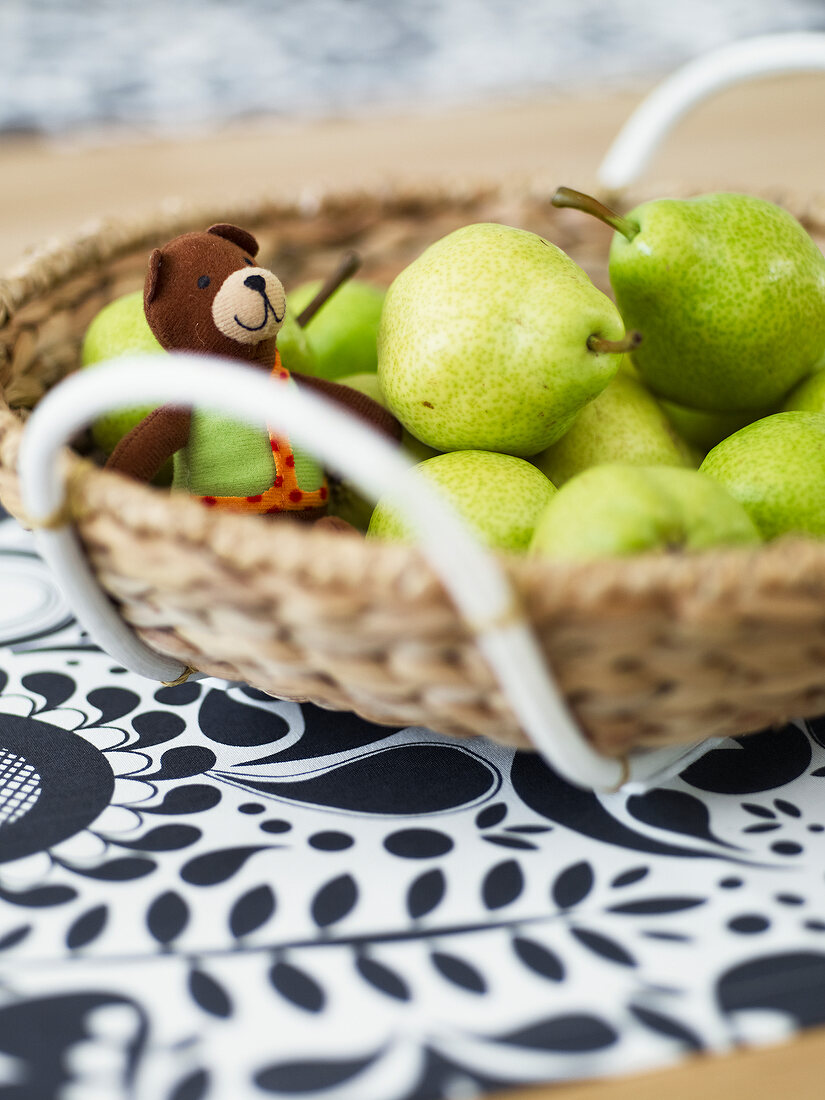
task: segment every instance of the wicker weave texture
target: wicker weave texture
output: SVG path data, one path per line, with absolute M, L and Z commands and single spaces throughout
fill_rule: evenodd
M 88 554 L 103 585 L 149 644 L 211 674 L 243 681 L 279 696 L 357 712 L 389 726 L 424 725 L 455 736 L 485 735 L 507 744 L 528 745 L 467 628 L 418 552 L 282 522 L 209 512 L 192 500 L 170 502 L 168 494 L 127 481 L 75 457 L 69 460 L 71 504 Z M 825 711 L 825 543 L 785 539 L 765 548 L 565 565 L 503 557 L 560 685 L 591 739 L 605 753 L 753 730 L 789 717 Z M 142 285 L 148 251 L 177 233 L 225 220 L 244 225 L 259 236 L 262 262 L 277 272 L 287 286 L 332 270 L 343 248 L 356 247 L 365 258 L 364 276 L 385 284 L 432 240 L 469 221 L 498 221 L 536 230 L 566 249 L 604 290 L 609 230 L 574 212 L 554 210 L 541 193 L 478 189 L 339 196 L 301 203 L 263 202 L 216 210 L 170 208 L 144 224 L 104 224 L 33 256 L 0 284 L 0 498 L 10 511 L 20 514 L 16 464 L 25 415 L 45 391 L 78 364 L 80 341 L 91 318 L 108 300 Z M 825 209 L 820 202 L 782 199 L 823 244 Z

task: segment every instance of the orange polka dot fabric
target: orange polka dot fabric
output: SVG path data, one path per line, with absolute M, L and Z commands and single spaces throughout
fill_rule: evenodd
M 289 439 L 274 434 L 270 428 L 269 435 L 276 473 L 272 486 L 262 493 L 250 496 L 201 496 L 201 502 L 208 508 L 226 511 L 263 515 L 273 515 L 283 513 L 295 513 L 324 512 L 328 499 L 328 490 L 326 478 L 320 487 L 311 491 L 302 490 L 298 484 L 295 468 L 295 459 Z M 270 378 L 279 382 L 287 382 L 291 375 L 282 365 L 278 351 Z

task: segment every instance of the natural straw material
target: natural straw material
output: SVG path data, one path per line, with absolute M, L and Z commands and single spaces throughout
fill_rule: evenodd
M 296 524 L 209 512 L 194 500 L 182 499 L 97 469 L 86 460 L 68 455 L 71 511 L 98 578 L 148 644 L 206 673 L 241 681 L 285 698 L 308 700 L 396 726 L 423 725 L 458 736 L 485 735 L 509 745 L 527 745 L 471 635 L 418 552 Z M 661 745 L 753 730 L 786 718 L 825 712 L 825 542 L 787 539 L 761 549 L 663 555 L 581 564 L 558 564 L 503 557 L 502 561 L 541 640 L 547 659 L 584 729 L 602 752 L 622 756 L 631 747 Z M 221 209 L 172 208 L 141 224 L 106 223 L 33 256 L 0 284 L 0 498 L 11 512 L 21 515 L 16 464 L 26 411 L 60 378 L 77 367 L 82 333 L 104 303 L 142 285 L 149 250 L 178 233 L 226 220 L 255 232 L 263 261 L 289 286 L 332 271 L 345 248 L 356 247 L 366 259 L 362 276 L 386 284 L 429 243 L 462 224 L 495 220 L 540 232 L 570 252 L 604 290 L 609 230 L 575 212 L 551 208 L 547 189 L 537 193 L 483 189 L 333 196 L 303 203 L 268 201 Z M 785 202 L 822 244 L 825 239 L 825 206 L 770 195 Z

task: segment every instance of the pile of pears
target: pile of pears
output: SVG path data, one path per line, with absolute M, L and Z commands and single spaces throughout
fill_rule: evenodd
M 614 302 L 557 245 L 530 231 L 492 223 L 465 225 L 432 244 L 384 290 L 357 279 L 349 280 L 301 327 L 295 320 L 319 288 L 312 282 L 290 290 L 278 347 L 286 368 L 335 380 L 367 393 L 390 409 L 404 426 L 404 446 L 418 462 L 409 476 L 425 478 L 450 499 L 484 543 L 496 550 L 571 558 L 755 544 L 786 534 L 825 536 L 825 258 L 801 224 L 781 207 L 752 195 L 716 193 L 685 200 L 659 198 L 620 215 L 580 192 L 561 187 L 552 202 L 602 219 L 615 229 L 608 264 Z M 139 292 L 111 302 L 92 322 L 83 345 L 84 366 L 130 350 L 161 351 L 147 326 Z M 398 507 L 405 486 L 373 508 L 345 482 L 331 481 L 331 510 L 373 538 L 411 539 Z M 95 440 L 107 453 L 148 409 L 113 412 L 94 425 Z
M 468 224 L 434 243 L 397 277 L 387 292 L 377 336 L 378 360 L 375 391 L 417 442 L 437 452 L 419 463 L 409 476 L 425 478 L 447 495 L 484 542 L 494 549 L 574 560 L 655 550 L 696 550 L 719 545 L 754 545 L 787 533 L 825 537 L 825 258 L 802 225 L 782 207 L 747 194 L 715 193 L 685 200 L 665 198 L 644 203 L 622 216 L 581 192 L 560 188 L 552 202 L 598 217 L 616 230 L 610 247 L 609 274 L 615 302 L 597 289 L 569 255 L 537 234 L 499 224 Z M 410 538 L 399 511 L 402 486 L 373 510 L 368 537 Z

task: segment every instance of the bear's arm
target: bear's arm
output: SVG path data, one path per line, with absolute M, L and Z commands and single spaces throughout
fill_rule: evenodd
M 106 462 L 106 468 L 116 470 L 142 481 L 151 481 L 170 457 L 187 444 L 191 425 L 191 410 L 177 406 L 165 405 L 154 410 L 121 439 Z
M 400 442 L 402 435 L 402 426 L 392 413 L 366 394 L 342 384 L 292 371 L 291 377 L 300 385 L 314 391 L 336 403 L 341 405 L 372 427 L 396 442 Z

